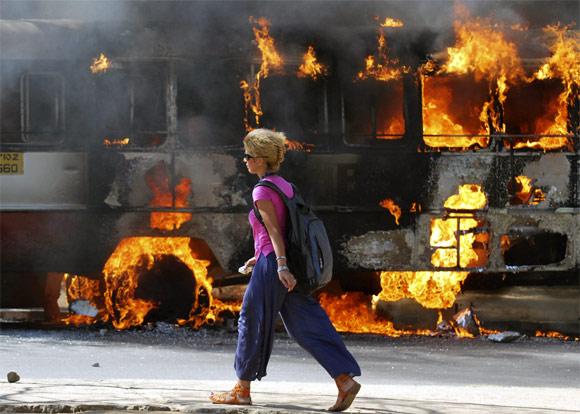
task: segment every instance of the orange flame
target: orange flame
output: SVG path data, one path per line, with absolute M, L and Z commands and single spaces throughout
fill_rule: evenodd
M 398 116 L 390 119 L 386 131 L 383 132 L 384 135 L 377 136 L 378 139 L 382 139 L 386 140 L 397 139 L 404 133 L 405 127 L 403 119 Z
M 485 232 L 479 233 L 475 231 L 481 224 L 469 210 L 477 210 L 485 207 L 487 199 L 480 185 L 466 184 L 459 187 L 458 194 L 449 197 L 444 204 L 445 208 L 453 210 L 467 210 L 467 212 L 457 213 L 451 212 L 448 218 L 435 218 L 431 220 L 431 228 L 430 245 L 437 248 L 432 255 L 431 262 L 435 267 L 470 267 L 483 265 L 487 260 L 487 248 L 479 254 L 474 247 L 476 243 L 486 246 L 489 239 L 489 233 Z
M 565 148 L 573 152 L 573 143 L 569 138 L 565 137 L 542 137 L 538 138 L 532 138 L 516 142 L 514 142 L 513 147 L 515 149 L 521 149 L 526 148 L 530 149 L 543 150 L 544 152 L 549 151 L 559 150 Z M 540 122 L 542 120 L 537 120 Z
M 482 123 L 482 129 L 479 133 L 505 133 L 505 125 L 503 118 L 503 104 L 507 98 L 508 82 L 513 82 L 523 77 L 524 73 L 516 46 L 505 39 L 503 33 L 499 32 L 489 23 L 478 19 L 468 21 L 464 24 L 458 21 L 455 22 L 455 29 L 458 40 L 456 46 L 448 48 L 449 59 L 443 69 L 447 73 L 462 74 L 473 73 L 476 80 L 484 78 L 489 80 L 490 100 L 484 103 L 479 118 Z
M 105 301 L 107 311 L 112 318 L 113 326 L 118 329 L 124 329 L 142 324 L 148 312 L 157 306 L 153 302 L 135 298 L 135 291 L 138 285 L 138 275 L 144 269 L 150 270 L 157 259 L 167 255 L 174 256 L 189 268 L 196 282 L 194 295 L 195 299 L 188 321 L 178 321 L 182 324 L 190 323 L 196 328 L 206 323 L 212 323 L 216 318 L 217 312 L 223 309 L 235 308 L 236 305 L 226 305 L 211 296 L 212 289 L 211 281 L 207 276 L 207 268 L 209 261 L 196 259 L 195 255 L 190 246 L 190 237 L 131 237 L 122 240 L 107 261 L 103 270 L 106 284 Z M 199 297 L 202 290 L 206 291 L 209 303 L 207 307 L 200 309 Z
M 424 142 L 428 146 L 434 148 L 460 148 L 462 149 L 477 146 L 484 148 L 489 145 L 489 136 L 467 136 L 479 131 L 469 131 L 452 113 L 451 105 L 453 101 L 450 86 L 445 82 L 441 82 L 441 79 L 437 77 L 422 75 L 422 97 L 423 107 L 422 106 Z
M 507 97 L 506 93 L 508 89 L 505 75 L 502 75 L 497 78 L 495 86 L 492 81 L 490 84 L 490 99 L 486 102 L 484 104 L 479 116 L 481 122 L 484 130 L 487 135 L 494 133 L 505 133 L 506 129 L 506 126 L 503 120 L 503 106 Z
M 172 193 L 169 189 L 169 179 L 165 162 L 161 161 L 147 172 L 146 179 L 147 184 L 153 193 L 153 198 L 149 204 L 154 207 L 167 207 L 184 208 L 188 206 L 188 200 L 191 190 L 191 180 L 183 177 L 175 187 L 175 201 Z M 150 218 L 150 227 L 162 230 L 175 230 L 180 228 L 182 224 L 192 219 L 192 213 L 162 212 L 152 212 Z
M 91 279 L 83 276 L 75 275 L 65 274 L 65 279 L 68 283 L 67 295 L 69 303 L 79 300 L 86 300 L 93 306 L 98 309 L 102 299 L 102 295 L 100 289 L 100 281 L 96 279 Z M 65 324 L 77 326 L 84 325 L 93 324 L 97 322 L 99 318 L 78 314 L 72 314 L 62 319 Z
M 572 339 L 572 338 L 556 331 L 553 331 L 543 332 L 539 330 L 536 330 L 535 335 L 537 337 L 544 337 L 555 338 L 567 341 Z M 575 338 L 576 341 L 579 338 Z
M 571 84 L 580 82 L 580 62 L 579 58 L 580 52 L 580 34 L 565 27 L 556 26 L 547 26 L 544 30 L 547 34 L 552 36 L 554 40 L 550 48 L 552 55 L 534 75 L 536 79 L 542 80 L 544 79 L 559 78 L 569 87 Z
M 554 39 L 550 47 L 552 54 L 535 74 L 532 79 L 542 80 L 558 78 L 562 81 L 563 91 L 558 97 L 555 105 L 557 107 L 555 119 L 552 114 L 548 114 L 544 117 L 536 120 L 536 132 L 541 135 L 566 135 L 580 132 L 580 131 L 573 131 L 569 121 L 568 109 L 574 106 L 574 101 L 578 98 L 580 83 L 580 36 L 577 32 L 565 27 L 555 26 L 547 26 L 544 30 L 546 34 Z M 515 143 L 514 149 L 524 148 L 541 149 L 545 151 L 567 148 L 573 152 L 572 141 L 567 137 L 555 136 L 532 139 Z
M 538 188 L 534 188 L 532 180 L 528 177 L 524 176 L 515 177 L 516 190 L 514 193 L 514 197 L 512 200 L 512 204 L 519 204 L 536 205 L 545 200 L 545 195 L 543 191 Z
M 454 24 L 457 40 L 456 45 L 447 49 L 448 60 L 438 73 L 461 75 L 473 74 L 476 81 L 486 79 L 489 83 L 489 100 L 485 102 L 479 112 L 480 128 L 477 134 L 483 137 L 461 137 L 451 136 L 425 137 L 425 142 L 429 147 L 469 148 L 475 145 L 486 148 L 489 144 L 489 135 L 493 133 L 505 133 L 506 128 L 503 118 L 503 105 L 507 97 L 508 85 L 523 77 L 524 73 L 515 44 L 507 41 L 504 37 L 490 22 L 479 19 L 468 19 L 464 22 L 456 20 Z M 443 94 L 437 90 L 430 90 L 430 84 L 423 75 L 424 86 L 423 91 L 423 109 L 424 135 L 468 135 L 476 131 L 466 131 L 463 120 L 454 119 L 450 112 L 450 93 Z
M 98 58 L 94 58 L 93 61 L 92 65 L 90 67 L 90 71 L 94 74 L 102 72 L 106 72 L 111 66 L 111 61 L 102 53 L 101 53 Z
M 130 140 L 130 138 L 126 137 L 122 137 L 124 138 L 109 140 L 111 139 L 106 138 L 105 137 L 103 142 L 105 146 L 106 147 L 121 146 L 125 146 L 129 144 Z
M 409 212 L 415 213 L 419 213 L 422 211 L 422 207 L 420 203 L 416 202 L 412 202 L 410 208 L 409 207 Z
M 513 24 L 510 26 L 511 30 L 516 31 L 526 31 L 530 28 L 525 24 L 519 23 L 515 24 Z
M 249 122 L 250 111 L 253 113 L 256 127 L 260 125 L 260 118 L 263 114 L 261 106 L 260 91 L 260 80 L 268 77 L 271 69 L 276 70 L 281 69 L 284 62 L 282 58 L 278 53 L 276 49 L 274 40 L 269 33 L 269 21 L 262 17 L 255 19 L 251 16 L 249 21 L 260 27 L 253 26 L 255 41 L 261 53 L 262 59 L 260 69 L 256 75 L 254 80 L 251 84 L 244 80 L 240 82 L 240 87 L 243 91 L 244 103 L 244 126 L 247 132 L 253 129 Z
M 434 336 L 441 332 L 424 329 L 415 330 L 395 328 L 393 323 L 380 317 L 374 312 L 379 301 L 394 301 L 407 297 L 416 297 L 409 290 L 416 290 L 421 293 L 419 297 L 431 297 L 424 303 L 419 302 L 424 306 L 430 308 L 436 308 L 441 305 L 440 309 L 451 307 L 460 289 L 460 285 L 467 275 L 467 272 L 382 272 L 381 277 L 382 292 L 378 295 L 373 296 L 370 302 L 368 296 L 360 292 L 350 292 L 339 295 L 331 295 L 327 293 L 321 293 L 318 299 L 337 331 L 342 332 L 379 334 L 397 337 L 408 335 L 415 335 Z M 452 327 L 458 337 L 469 338 L 474 338 L 474 335 L 458 323 L 461 317 L 472 317 L 477 329 L 473 328 L 478 334 L 489 335 L 500 331 L 484 328 L 476 314 L 469 307 L 454 316 L 454 320 L 449 321 L 446 325 Z M 444 321 L 442 312 L 438 311 L 437 327 Z M 425 291 L 435 287 L 435 292 L 431 293 Z
M 250 18 L 250 21 L 260 26 L 259 28 L 254 25 L 253 30 L 255 36 L 255 40 L 262 56 L 262 60 L 260 68 L 260 73 L 265 79 L 269 74 L 270 68 L 276 69 L 280 69 L 284 62 L 276 49 L 274 40 L 269 33 L 269 28 L 270 22 L 263 17 L 256 19 Z
M 424 307 L 440 309 L 451 307 L 454 303 L 457 295 L 461 292 L 461 285 L 468 275 L 468 272 L 444 272 L 422 271 L 415 272 L 405 271 L 401 272 L 387 271 L 382 271 L 380 277 L 382 290 L 376 299 L 389 302 L 396 301 L 406 298 L 414 299 Z
M 370 55 L 365 59 L 365 69 L 357 74 L 357 79 L 362 80 L 371 78 L 383 81 L 387 81 L 399 79 L 403 73 L 407 73 L 409 68 L 400 66 L 398 58 L 392 59 L 388 57 L 388 49 L 383 27 L 379 28 L 378 42 L 377 57 Z
M 295 151 L 310 152 L 314 149 L 315 145 L 313 144 L 306 143 L 293 140 L 286 138 L 285 145 L 286 148 L 291 151 Z
M 459 210 L 474 210 L 483 209 L 487 203 L 487 198 L 480 185 L 472 184 L 466 184 L 459 186 L 458 193 L 449 197 L 444 204 L 444 207 L 448 209 Z
M 174 256 L 188 267 L 191 271 L 196 283 L 195 291 L 193 293 L 194 300 L 187 320 L 182 319 L 175 321 L 180 325 L 191 325 L 195 330 L 206 324 L 212 324 L 220 319 L 219 313 L 223 311 L 238 312 L 242 306 L 238 303 L 225 303 L 212 296 L 212 280 L 207 277 L 207 268 L 209 261 L 197 259 L 190 246 L 190 239 L 186 237 L 172 238 L 150 237 L 133 237 L 122 240 L 107 261 L 103 270 L 105 285 L 104 299 L 101 293 L 99 281 L 79 276 L 72 277 L 68 291 L 69 301 L 83 299 L 88 301 L 99 310 L 98 316 L 71 315 L 63 320 L 66 324 L 81 325 L 93 324 L 100 320 L 104 322 L 111 321 L 115 329 L 125 329 L 141 325 L 149 312 L 158 306 L 155 302 L 135 298 L 139 275 L 143 270 L 152 268 L 156 260 L 167 255 Z M 201 291 L 206 292 L 204 304 L 200 303 Z
M 491 23 L 478 19 L 474 19 L 464 22 L 456 21 L 454 25 L 457 38 L 456 46 L 447 48 L 449 58 L 443 69 L 445 73 L 465 74 L 473 73 L 477 79 L 492 79 L 502 75 L 511 80 L 516 80 L 524 75 L 516 45 L 506 40 L 503 34 L 495 29 Z
M 462 327 L 455 324 L 453 325 L 452 325 L 456 335 L 461 338 L 475 338 L 475 335 L 469 332 L 469 331 Z
M 500 247 L 502 254 L 503 255 L 504 255 L 506 251 L 510 248 L 511 244 L 511 240 L 509 236 L 510 235 L 505 234 L 500 236 Z
M 326 293 L 320 294 L 318 300 L 328 315 L 336 330 L 340 332 L 367 333 L 379 334 L 397 337 L 405 335 L 433 335 L 434 333 L 428 330 L 400 330 L 395 328 L 393 322 L 379 318 L 373 311 L 368 297 L 360 292 L 351 292 L 336 296 L 332 296 Z
M 468 328 L 460 325 L 459 322 L 463 320 L 469 324 L 471 317 L 475 324 L 476 328 L 472 330 L 479 332 L 479 322 L 475 316 L 475 315 L 469 306 L 453 316 L 453 320 L 449 321 L 454 330 L 456 335 L 461 338 L 474 338 L 476 334 L 470 332 Z
M 303 63 L 299 67 L 297 74 L 298 77 L 310 77 L 315 80 L 319 77 L 327 74 L 327 69 L 325 66 L 318 62 L 315 53 L 313 46 L 309 46 L 307 52 L 303 56 Z
M 396 224 L 399 225 L 399 220 L 401 216 L 402 212 L 400 207 L 391 199 L 386 199 L 382 200 L 379 204 L 382 208 L 388 209 L 390 213 L 393 217 L 395 217 Z
M 399 28 L 404 26 L 404 22 L 402 20 L 390 17 L 386 17 L 383 23 L 380 23 L 380 26 L 383 27 Z
M 250 109 L 254 115 L 255 119 L 255 124 L 259 126 L 260 118 L 263 114 L 261 107 L 260 93 L 259 84 L 259 78 L 253 83 L 251 84 L 244 80 L 240 81 L 240 87 L 243 91 L 244 105 L 244 127 L 246 131 L 250 131 L 254 128 L 250 125 L 249 116 Z

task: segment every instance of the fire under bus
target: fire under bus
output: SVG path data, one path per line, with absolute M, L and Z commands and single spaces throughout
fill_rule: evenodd
M 24 15 L 0 22 L 4 35 L 1 78 L 1 309 L 44 307 L 46 316 L 61 318 L 59 303 L 71 312 L 64 320 L 71 324 L 104 323 L 123 329 L 161 320 L 197 328 L 235 318 L 247 278 L 236 271 L 253 252 L 247 217 L 254 180 L 244 169 L 241 139 L 249 129 L 264 127 L 284 131 L 288 137 L 288 153 L 281 173 L 296 185 L 325 222 L 334 247 L 336 268 L 333 282 L 319 298 L 339 330 L 390 334 L 433 333 L 438 323 L 470 307 L 485 328 L 556 331 L 576 336 L 580 293 L 577 277 L 580 259 L 578 32 L 563 22 L 532 22 L 526 31 L 448 10 L 454 21 L 447 47 L 433 51 L 428 43 L 417 49 L 424 33 L 410 15 L 389 2 L 377 7 L 375 20 L 347 4 L 339 4 L 352 18 L 352 35 L 359 39 L 360 49 L 344 50 L 343 37 L 323 28 L 343 25 L 338 14 L 303 31 L 305 21 L 280 24 L 293 4 L 282 2 L 262 18 L 240 1 L 229 34 L 190 22 L 199 6 L 191 2 L 174 11 L 171 29 L 153 17 L 146 31 L 128 14 L 124 25 L 111 27 L 88 21 L 35 21 Z M 544 43 L 543 55 L 524 56 L 524 51 Z M 203 12 L 225 19 L 220 8 L 208 6 Z M 564 3 L 553 7 L 564 17 L 570 15 Z M 69 302 L 56 302 L 62 289 Z

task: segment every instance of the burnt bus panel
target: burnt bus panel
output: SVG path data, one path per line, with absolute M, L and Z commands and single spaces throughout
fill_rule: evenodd
M 522 175 L 534 180 L 534 187 L 542 190 L 545 195 L 545 202 L 540 203 L 537 207 L 542 208 L 547 208 L 570 207 L 574 203 L 570 200 L 571 172 L 571 164 L 574 156 L 561 153 L 550 153 L 540 156 L 527 158 L 522 157 L 525 161 L 519 161 L 522 166 L 521 172 L 514 170 L 514 175 Z
M 18 273 L 3 271 L 0 278 L 0 308 L 27 308 L 42 307 L 45 301 L 44 294 L 46 282 L 46 274 L 42 272 L 22 272 Z
M 544 154 L 538 153 L 517 153 L 512 156 L 505 153 L 496 154 L 493 169 L 486 179 L 485 187 L 490 189 L 489 202 L 490 207 L 505 208 L 530 208 L 534 210 L 541 210 L 565 207 L 574 207 L 576 195 L 575 195 L 573 168 L 575 155 L 557 152 Z M 516 177 L 526 177 L 530 180 L 531 192 L 539 191 L 542 197 L 518 197 L 517 193 L 523 190 L 522 185 L 517 182 Z
M 102 159 L 112 166 L 114 175 L 104 199 L 105 203 L 112 208 L 144 208 L 169 207 L 173 205 L 171 201 L 177 185 L 185 179 L 191 181 L 191 190 L 185 201 L 184 208 L 212 208 L 229 209 L 249 205 L 245 199 L 246 186 L 239 181 L 241 162 L 239 158 L 228 154 L 207 151 L 193 152 L 180 151 L 176 153 L 113 152 L 101 155 Z M 169 205 L 155 205 L 154 196 L 160 192 L 169 192 Z
M 352 153 L 318 154 L 289 154 L 280 172 L 295 183 L 305 198 L 312 206 L 359 209 L 381 211 L 379 203 L 386 198 L 392 198 L 405 212 L 413 202 L 422 202 L 425 183 L 428 172 L 428 159 L 421 154 L 397 150 L 364 148 Z
M 535 188 L 541 190 L 545 195 L 545 200 L 532 207 L 537 210 L 571 206 L 575 205 L 574 200 L 570 199 L 573 175 L 571 169 L 576 156 L 572 154 L 560 153 L 537 154 L 539 153 L 517 154 L 512 157 L 508 154 L 484 153 L 473 154 L 469 153 L 445 153 L 434 159 L 430 166 L 431 170 L 429 192 L 430 199 L 429 208 L 434 209 L 442 209 L 446 199 L 456 191 L 458 186 L 462 184 L 477 184 L 482 185 L 487 197 L 489 207 L 504 208 L 510 206 L 510 199 L 513 195 L 512 181 L 517 176 L 525 176 L 531 179 Z
M 415 236 L 412 229 L 402 230 L 378 231 L 374 230 L 366 232 L 360 236 L 349 237 L 339 248 L 338 252 L 343 260 L 338 262 L 342 262 L 346 261 L 349 268 L 354 269 L 360 268 L 378 270 L 397 270 L 412 269 L 412 252 L 415 242 Z
M 0 175 L 0 210 L 51 210 L 84 208 L 86 206 L 87 190 L 86 182 L 87 157 L 85 153 L 73 152 L 24 152 L 23 175 Z
M 108 186 L 101 188 L 101 195 L 105 204 L 112 208 L 139 208 L 150 207 L 154 195 L 155 185 L 169 184 L 172 176 L 170 154 L 145 152 L 132 152 L 103 151 L 95 158 L 95 162 L 92 166 L 94 177 L 107 177 Z M 95 179 L 93 184 L 99 186 L 102 180 Z M 107 170 L 100 171 L 103 167 Z M 100 161 L 100 166 L 96 161 Z
M 492 271 L 566 271 L 578 268 L 579 263 L 577 235 L 579 230 L 579 216 L 569 209 L 559 209 L 554 212 L 544 210 L 532 211 L 519 208 L 508 209 L 509 214 L 501 210 L 494 210 L 486 213 L 486 218 L 489 222 L 492 230 L 490 260 L 487 270 Z M 506 258 L 504 254 L 514 245 L 509 242 L 519 243 L 519 257 L 514 257 L 511 252 Z M 547 239 L 549 245 L 541 252 L 536 255 L 531 253 L 542 246 L 533 244 L 536 237 L 539 243 L 546 243 Z M 526 254 L 526 243 L 530 244 L 528 249 L 530 253 Z
M 503 255 L 506 266 L 521 266 L 540 265 L 557 264 L 566 258 L 567 236 L 563 234 L 548 232 L 533 231 L 532 233 L 517 234 L 516 232 L 507 235 L 507 245 Z
M 100 156 L 104 160 L 118 160 L 111 163 L 114 175 L 104 200 L 108 206 L 115 209 L 138 208 L 145 208 L 153 210 L 157 207 L 169 208 L 173 207 L 182 208 L 186 210 L 215 208 L 230 210 L 250 205 L 245 198 L 248 193 L 246 179 L 242 180 L 241 164 L 240 157 L 224 153 L 203 151 L 195 152 L 180 151 L 176 153 L 113 152 Z M 182 205 L 173 205 L 172 200 L 178 184 L 184 179 L 191 181 L 190 190 Z M 167 192 L 169 204 L 155 205 L 155 194 L 159 192 Z
M 246 182 L 242 179 L 247 174 L 241 160 L 242 153 L 240 144 L 240 150 L 238 154 L 227 154 L 216 151 L 180 152 L 175 156 L 175 169 L 174 174 L 176 181 L 183 177 L 191 180 L 191 193 L 188 204 L 193 208 L 248 209 L 252 206 L 246 198 L 248 193 Z
M 105 263 L 121 240 L 128 237 L 189 237 L 193 238 L 192 244 L 201 258 L 211 260 L 220 276 L 232 273 L 246 260 L 254 254 L 247 214 L 233 213 L 194 213 L 191 220 L 175 231 L 170 232 L 150 228 L 150 212 L 76 211 L 61 212 L 55 211 L 45 212 L 3 212 L 0 222 L 0 233 L 2 244 L 0 268 L 5 272 L 57 272 L 86 275 L 98 277 Z M 195 238 L 203 242 L 196 242 Z
M 225 274 L 232 273 L 253 254 L 253 246 L 251 240 L 251 231 L 249 226 L 247 213 L 215 212 L 209 211 L 205 212 L 193 212 L 190 220 L 182 224 L 181 228 L 171 231 L 161 230 L 150 228 L 150 212 L 133 212 L 117 213 L 109 224 L 112 226 L 111 235 L 107 241 L 108 244 L 113 246 L 110 250 L 109 255 L 121 240 L 128 237 L 187 237 L 202 240 L 201 250 L 210 252 L 212 254 L 202 254 L 200 258 L 215 259 L 218 266 L 222 268 Z
M 47 272 L 63 272 L 79 274 L 97 274 L 101 271 L 104 261 L 112 251 L 117 234 L 114 230 L 112 216 L 82 211 L 67 211 L 11 212 L 3 211 L 0 226 L 2 244 L 1 267 L 3 272 L 28 272 L 32 271 Z
M 482 186 L 487 196 L 490 192 L 489 183 L 494 181 L 488 178 L 494 173 L 494 164 L 496 155 L 489 153 L 443 153 L 435 156 L 431 156 L 430 171 L 428 180 L 429 184 L 427 189 L 428 193 L 428 202 L 425 207 L 431 210 L 440 210 L 444 208 L 445 201 L 452 195 L 457 193 L 458 187 L 463 184 L 477 184 Z

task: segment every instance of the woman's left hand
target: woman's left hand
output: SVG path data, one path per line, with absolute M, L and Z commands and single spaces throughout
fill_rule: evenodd
M 278 272 L 279 279 L 284 286 L 284 287 L 288 289 L 289 292 L 293 290 L 297 283 L 296 279 L 295 279 L 294 275 L 287 270 L 282 270 L 284 271 Z

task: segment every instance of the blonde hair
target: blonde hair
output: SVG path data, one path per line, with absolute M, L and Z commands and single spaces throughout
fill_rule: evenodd
M 254 129 L 247 134 L 243 140 L 245 151 L 250 155 L 256 157 L 261 157 L 265 159 L 267 164 L 267 170 L 270 172 L 277 172 L 280 168 L 281 163 L 283 162 L 286 149 L 285 145 L 286 137 L 284 133 L 274 131 L 267 129 Z

